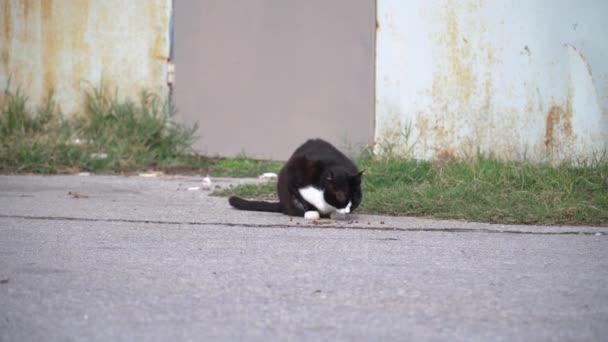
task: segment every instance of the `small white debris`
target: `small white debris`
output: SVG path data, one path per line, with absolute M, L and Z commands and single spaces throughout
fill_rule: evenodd
M 76 138 L 71 141 L 71 143 L 74 145 L 81 145 L 90 144 L 94 141 L 93 140 L 89 140 L 85 139 Z
M 601 236 L 603 234 L 599 232 L 598 232 L 594 234 L 597 236 Z
M 106 159 L 108 158 L 108 154 L 106 153 L 93 153 L 89 156 L 93 159 L 98 160 Z
M 76 175 L 81 176 L 90 176 L 90 172 L 80 172 Z
M 139 173 L 138 177 L 145 177 L 149 178 L 158 177 L 159 175 L 159 173 L 157 172 L 148 172 L 146 173 Z
M 276 180 L 278 177 L 276 173 L 268 172 L 266 173 L 264 173 L 258 177 L 260 178 L 258 179 L 268 181 Z
M 201 189 L 200 187 L 188 187 L 187 190 L 190 191 L 197 191 Z
M 207 174 L 207 176 L 203 178 L 203 180 L 202 189 L 206 190 L 210 190 L 212 188 L 213 184 L 209 176 Z

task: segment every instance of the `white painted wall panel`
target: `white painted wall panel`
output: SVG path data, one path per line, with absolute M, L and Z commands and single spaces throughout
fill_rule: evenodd
M 510 159 L 557 160 L 572 158 L 589 158 L 593 153 L 605 150 L 608 143 L 608 25 L 603 24 L 608 11 L 608 2 L 599 0 L 570 1 L 566 0 L 493 0 L 439 0 L 421 1 L 378 0 L 377 64 L 376 68 L 376 147 L 379 152 L 390 150 L 424 159 L 440 157 L 463 157 L 474 155 L 477 150 Z

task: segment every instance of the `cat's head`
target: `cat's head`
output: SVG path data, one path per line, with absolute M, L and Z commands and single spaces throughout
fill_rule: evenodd
M 329 168 L 322 174 L 321 184 L 324 190 L 324 198 L 327 203 L 338 209 L 342 209 L 347 207 L 350 202 L 350 210 L 355 209 L 360 203 L 362 198 L 361 187 L 361 179 L 363 171 L 354 174 L 350 173 L 344 168 Z

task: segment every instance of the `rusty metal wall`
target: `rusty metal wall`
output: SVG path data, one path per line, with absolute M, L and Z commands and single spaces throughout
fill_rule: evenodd
M 608 143 L 608 27 L 605 23 L 608 2 L 603 0 L 519 0 L 513 1 L 491 0 L 378 0 L 376 103 L 376 147 L 378 151 L 392 151 L 424 159 L 473 156 L 478 151 L 509 159 L 554 160 L 592 157 L 594 153 L 605 151 Z
M 250 0 L 246 1 L 202 0 L 203 1 L 175 1 L 175 52 L 176 74 L 174 93 L 180 119 L 187 123 L 199 122 L 199 139 L 195 146 L 198 151 L 211 155 L 236 156 L 243 154 L 253 157 L 286 160 L 294 150 L 308 138 L 320 137 L 328 140 L 347 152 L 358 151 L 373 140 L 375 0 Z
M 4 88 L 9 78 L 29 97 L 33 106 L 43 100 L 51 90 L 55 92 L 55 98 L 64 113 L 77 112 L 82 104 L 82 92 L 84 88 L 103 84 L 113 91 L 117 89 L 122 97 L 136 97 L 143 88 L 164 94 L 168 91 L 166 74 L 169 55 L 169 27 L 171 11 L 171 0 L 106 0 L 102 1 L 88 0 L 0 0 L 0 87 Z

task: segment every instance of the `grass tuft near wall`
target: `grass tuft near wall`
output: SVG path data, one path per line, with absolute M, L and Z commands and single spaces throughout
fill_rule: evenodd
M 191 128 L 176 124 L 171 119 L 175 109 L 169 101 L 151 92 L 143 91 L 137 103 L 130 100 L 119 100 L 116 95 L 108 94 L 103 88 L 93 88 L 85 92 L 84 111 L 66 118 L 58 110 L 52 94 L 32 113 L 27 110 L 28 98 L 20 92 L 19 88 L 12 90 L 9 85 L 5 90 L 0 102 L 0 170 L 4 172 L 32 172 L 47 173 L 68 172 L 76 170 L 113 172 L 132 171 L 172 163 L 183 156 L 191 146 L 196 127 Z

